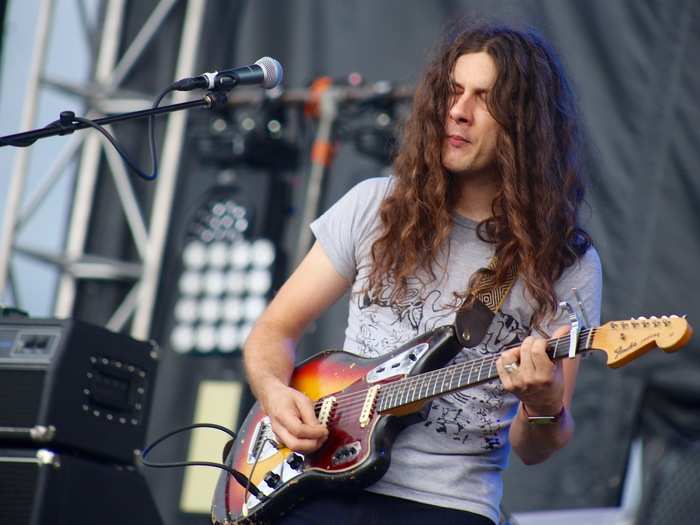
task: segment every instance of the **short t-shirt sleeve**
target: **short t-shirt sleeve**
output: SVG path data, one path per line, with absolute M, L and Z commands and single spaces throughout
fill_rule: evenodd
M 358 183 L 310 225 L 311 229 L 324 252 L 328 256 L 337 272 L 350 281 L 354 281 L 361 255 L 372 239 L 372 233 L 379 223 L 378 214 L 379 205 L 385 196 L 390 183 L 389 177 L 367 179 Z
M 602 289 L 602 271 L 600 258 L 595 248 L 590 247 L 584 255 L 570 267 L 565 270 L 562 276 L 555 285 L 555 292 L 559 302 L 566 301 L 577 311 L 577 298 L 572 289 L 576 289 L 583 305 L 583 309 L 588 320 L 589 327 L 595 327 L 600 324 Z M 559 307 L 554 318 L 544 325 L 544 330 L 550 335 L 560 327 L 569 324 L 568 313 Z

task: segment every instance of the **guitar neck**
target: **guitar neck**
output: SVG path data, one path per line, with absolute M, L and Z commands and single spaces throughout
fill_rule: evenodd
M 501 354 L 495 354 L 459 363 L 440 369 L 413 376 L 382 386 L 377 402 L 377 406 L 380 412 L 394 409 L 414 403 L 431 399 L 447 393 L 458 391 L 494 378 L 498 376 L 496 361 Z M 550 358 L 554 360 L 568 356 L 570 340 L 568 336 L 547 340 L 547 350 Z M 590 350 L 590 342 L 595 329 L 581 330 L 578 337 L 577 352 L 582 352 Z M 505 349 L 517 348 L 519 344 L 505 346 Z

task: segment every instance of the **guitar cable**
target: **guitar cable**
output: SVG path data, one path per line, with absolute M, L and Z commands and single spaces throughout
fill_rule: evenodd
M 150 444 L 146 446 L 141 454 L 140 462 L 145 466 L 153 468 L 174 468 L 194 466 L 205 466 L 218 468 L 227 471 L 246 490 L 245 494 L 247 495 L 249 490 L 260 502 L 269 499 L 265 495 L 249 478 L 239 471 L 227 465 L 220 463 L 205 461 L 171 462 L 153 462 L 146 459 L 149 453 L 160 443 L 176 434 L 198 428 L 212 428 L 227 433 L 233 440 L 237 439 L 237 434 L 225 427 L 216 424 L 208 423 L 200 423 L 186 426 L 172 431 L 158 438 Z

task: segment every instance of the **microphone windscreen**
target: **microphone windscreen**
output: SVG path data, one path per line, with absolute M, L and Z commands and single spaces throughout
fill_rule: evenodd
M 273 88 L 281 84 L 283 79 L 283 69 L 281 64 L 273 58 L 265 56 L 255 62 L 263 71 L 263 86 L 267 89 Z

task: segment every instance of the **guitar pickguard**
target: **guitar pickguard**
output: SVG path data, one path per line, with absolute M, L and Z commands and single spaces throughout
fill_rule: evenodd
M 368 372 L 365 380 L 370 384 L 384 381 L 399 376 L 404 376 L 408 375 L 424 353 L 429 350 L 430 346 L 428 343 L 422 343 L 408 349 L 377 366 Z

